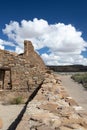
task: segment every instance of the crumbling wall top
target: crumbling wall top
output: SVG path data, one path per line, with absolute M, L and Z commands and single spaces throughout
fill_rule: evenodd
M 34 51 L 34 48 L 31 42 L 32 41 L 24 40 L 24 55 L 28 56 L 29 54 L 30 53 Z

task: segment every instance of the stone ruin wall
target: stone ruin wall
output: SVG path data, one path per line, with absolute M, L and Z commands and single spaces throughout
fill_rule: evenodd
M 34 47 L 33 47 L 31 42 L 29 41 L 24 41 L 24 53 L 22 54 L 16 55 L 18 54 L 12 53 L 11 53 L 7 51 L 0 50 L 0 67 L 3 71 L 3 69 L 5 70 L 4 85 L 4 90 L 8 85 L 8 88 L 10 84 L 11 86 L 11 88 L 14 89 L 29 89 L 30 85 L 33 86 L 31 85 L 39 84 L 41 81 L 43 77 L 43 73 L 45 69 L 45 65 L 44 63 L 38 54 L 34 51 Z
M 54 74 L 54 73 L 49 74 L 45 73 L 45 78 L 39 90 L 31 102 L 28 103 L 26 110 L 21 120 L 16 129 L 17 130 L 87 130 L 87 114 L 81 106 L 79 106 L 77 102 L 71 97 L 70 96 L 66 91 L 63 86 L 60 78 L 58 74 Z

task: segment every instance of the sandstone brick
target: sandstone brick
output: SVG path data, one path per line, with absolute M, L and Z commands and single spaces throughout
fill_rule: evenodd
M 68 127 L 63 126 L 58 129 L 60 130 L 72 130 L 72 128 L 68 128 Z M 56 130 L 57 130 L 57 129 L 56 128 Z
M 37 130 L 53 130 L 55 129 L 48 127 L 50 126 L 41 125 L 43 126 L 37 127 Z
M 60 93 L 60 97 L 64 99 L 68 97 L 69 97 L 69 95 L 65 90 L 61 90 Z
M 77 102 L 73 99 L 72 98 L 68 98 L 68 97 L 64 100 L 70 104 L 68 105 L 74 106 L 78 106 Z
M 56 110 L 57 110 L 58 104 L 50 102 L 46 104 L 40 106 L 41 109 L 48 110 L 52 112 Z

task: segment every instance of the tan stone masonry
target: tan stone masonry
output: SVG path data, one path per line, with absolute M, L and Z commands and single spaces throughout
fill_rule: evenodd
M 0 89 L 4 89 L 2 90 L 9 89 L 17 90 L 24 89 L 28 89 L 29 91 L 30 83 L 29 83 L 32 79 L 32 84 L 36 84 L 37 82 L 41 81 L 43 77 L 42 74 L 42 73 L 45 69 L 45 65 L 41 58 L 40 57 L 34 50 L 34 48 L 31 42 L 26 40 L 24 42 L 24 52 L 23 54 L 19 54 L 19 55 L 15 53 L 9 52 L 5 50 L 0 50 Z

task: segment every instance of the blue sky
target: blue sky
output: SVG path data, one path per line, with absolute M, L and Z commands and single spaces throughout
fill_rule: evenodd
M 80 64 L 87 65 L 87 15 L 86 17 L 87 11 L 87 0 L 35 0 L 13 0 L 15 1 L 9 0 L 0 0 L 0 47 L 1 49 L 5 49 L 19 53 L 23 52 L 23 42 L 26 38 L 27 39 L 32 41 L 35 49 L 41 56 L 46 64 L 51 65 L 59 65 L 76 64 Z

